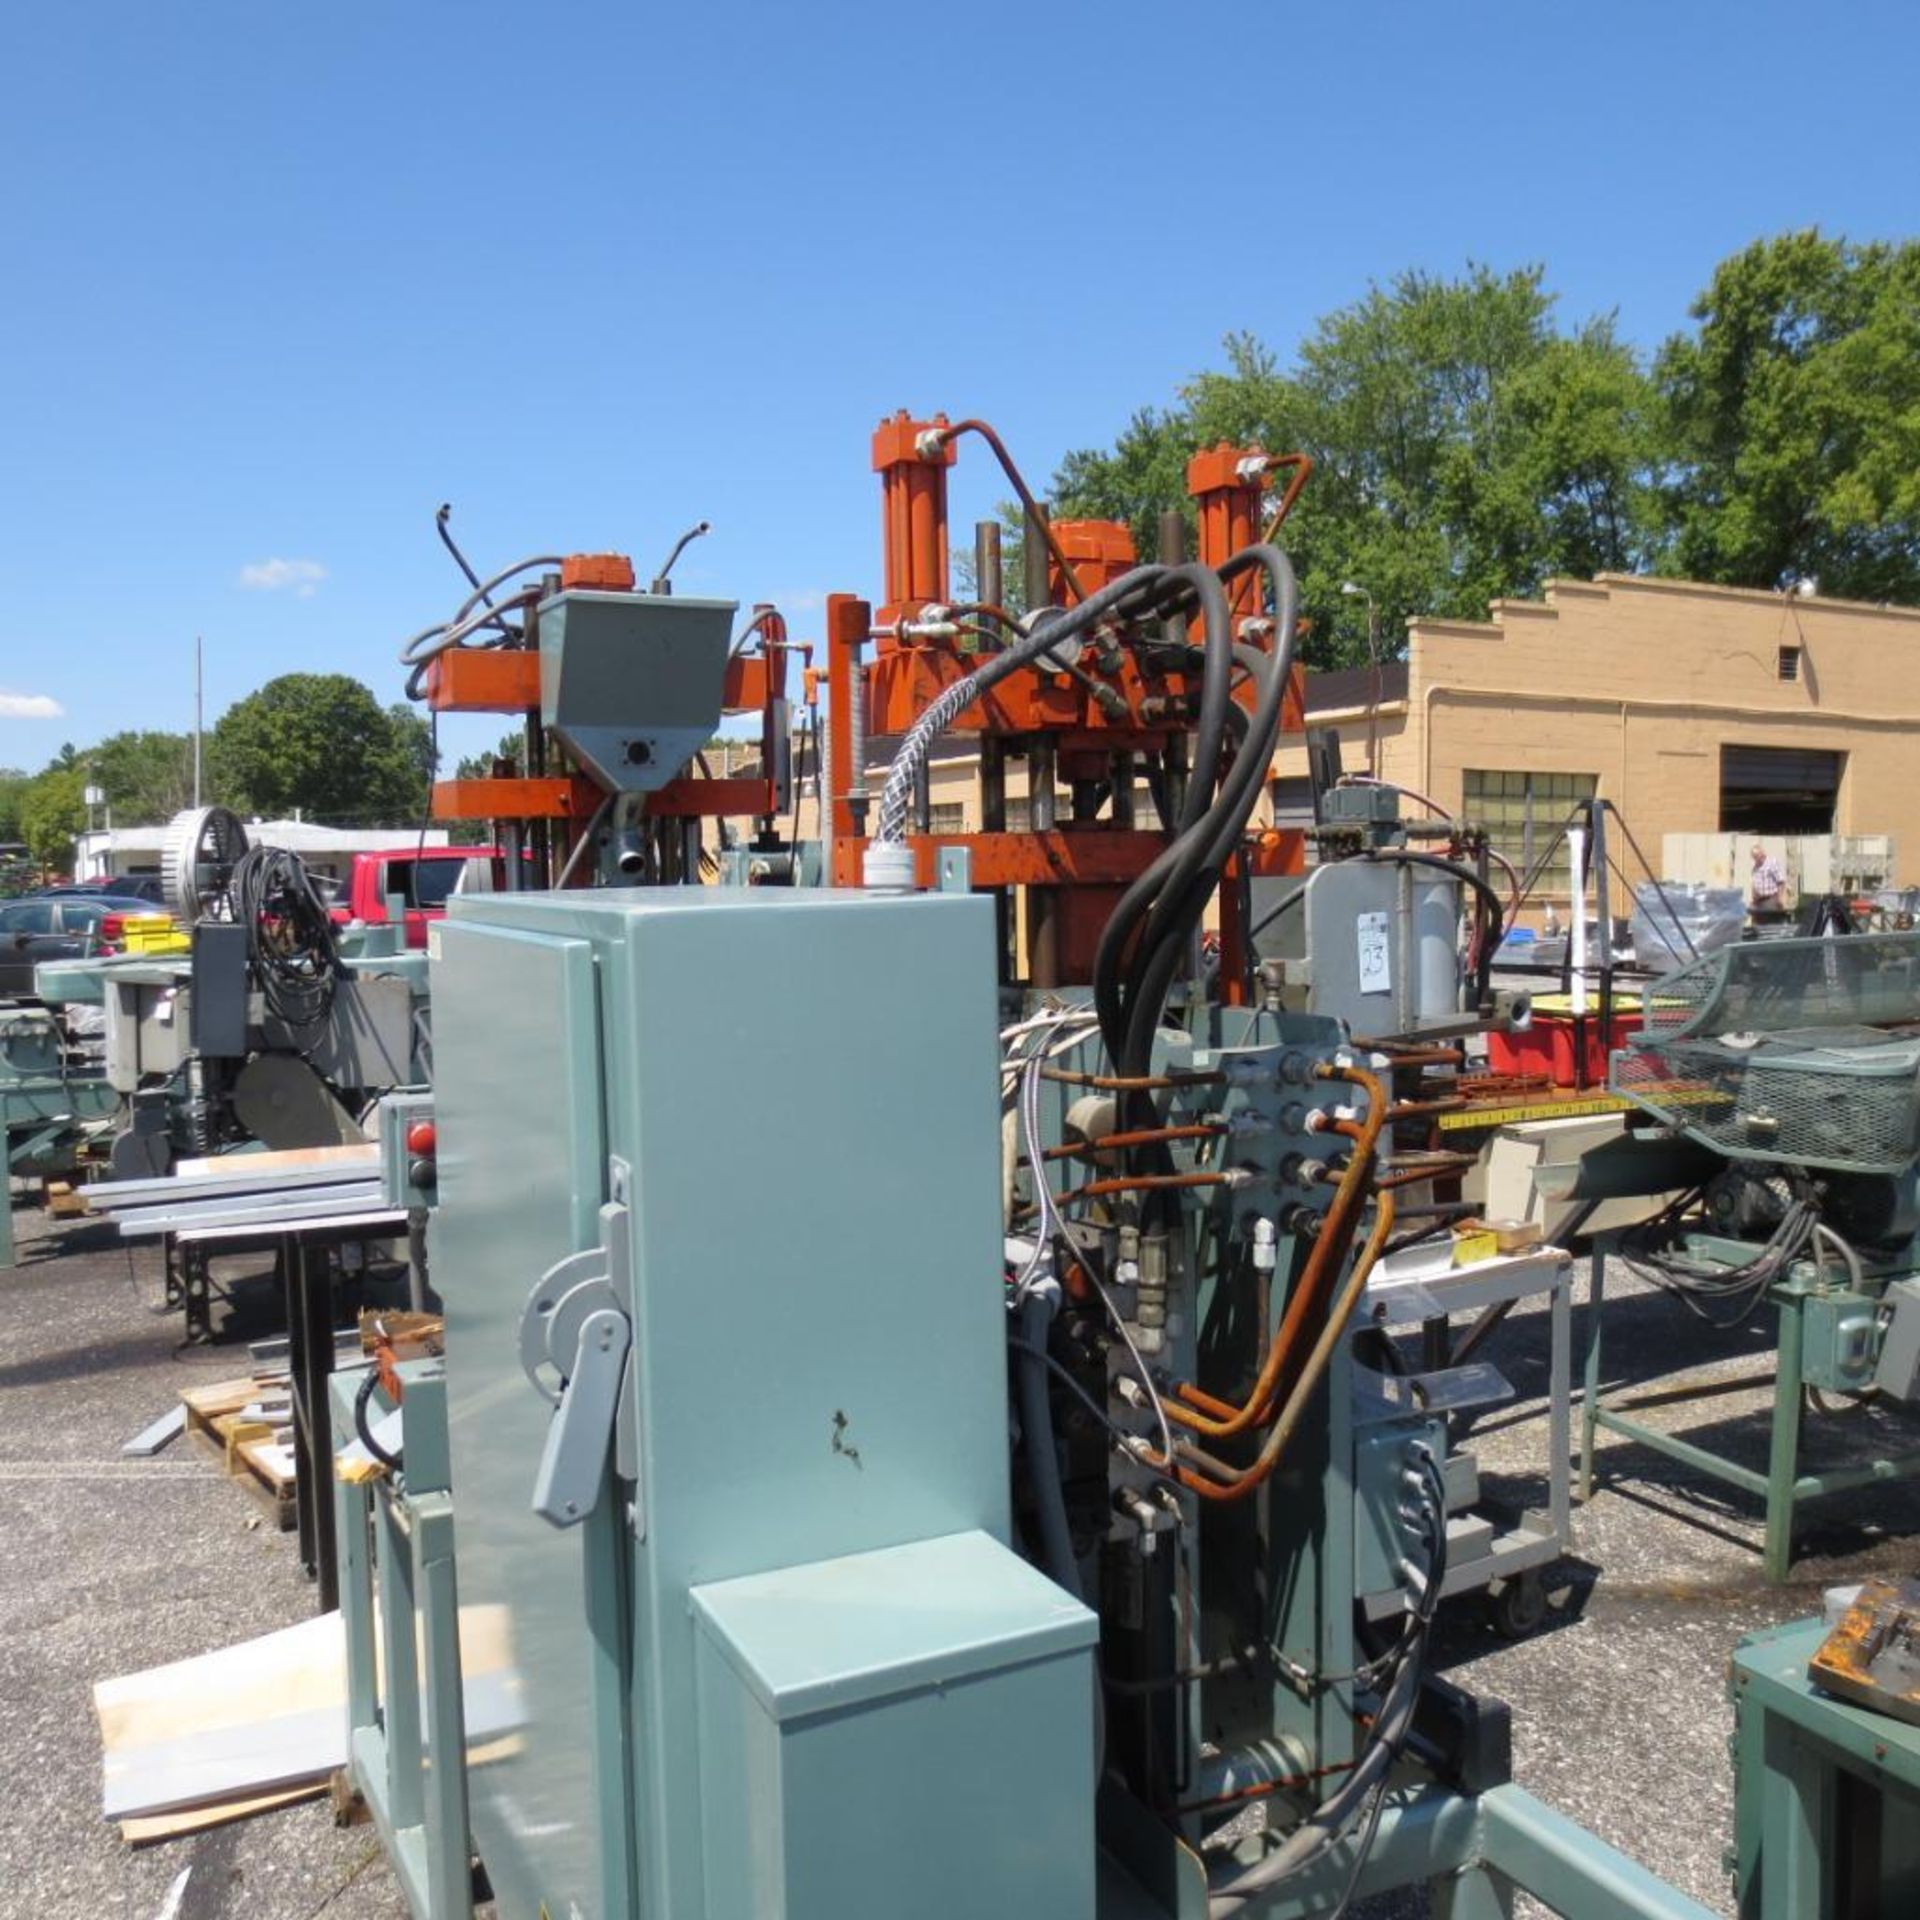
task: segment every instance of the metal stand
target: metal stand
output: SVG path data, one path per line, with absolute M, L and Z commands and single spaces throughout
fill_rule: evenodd
M 185 1343 L 191 1345 L 211 1344 L 213 1339 L 211 1312 L 215 1292 L 208 1249 L 188 1236 L 168 1234 L 162 1242 L 166 1279 L 166 1304 L 182 1307 L 185 1325 Z
M 5 1205 L 0 1207 L 0 1271 L 15 1265 L 16 1251 L 12 1222 L 12 1179 L 17 1174 L 57 1172 L 71 1165 L 69 1150 L 77 1128 L 89 1121 L 105 1118 L 117 1110 L 121 1097 L 103 1080 L 61 1070 L 57 1059 L 44 1075 L 24 1065 L 11 1067 L 11 1055 L 0 1054 L 0 1161 L 6 1173 Z
M 286 1297 L 290 1381 L 296 1463 L 296 1509 L 301 1560 L 309 1574 L 318 1580 L 320 1610 L 331 1611 L 338 1603 L 338 1577 L 334 1547 L 334 1505 L 327 1492 L 332 1476 L 332 1443 L 327 1391 L 335 1356 L 333 1251 L 308 1235 L 295 1232 L 282 1237 L 275 1256 Z
M 470 1920 L 473 1911 L 458 1613 L 443 1374 L 438 1360 L 401 1365 L 405 1394 L 404 1476 L 348 1484 L 331 1474 L 330 1533 L 337 1545 L 348 1676 L 348 1775 L 371 1812 L 414 1920 Z M 333 1423 L 350 1432 L 358 1375 L 344 1373 L 330 1383 Z M 385 1412 L 393 1404 L 376 1393 L 375 1404 Z
M 1548 1419 L 1548 1507 L 1544 1513 L 1528 1513 L 1505 1532 L 1457 1514 L 1449 1520 L 1449 1564 L 1443 1594 L 1478 1591 L 1549 1565 L 1571 1549 L 1571 1258 L 1559 1248 L 1541 1248 L 1517 1256 L 1502 1256 L 1457 1269 L 1449 1265 L 1451 1253 L 1409 1255 L 1384 1263 L 1385 1271 L 1367 1286 L 1359 1322 L 1381 1328 L 1420 1325 L 1428 1364 L 1442 1369 L 1463 1363 L 1477 1336 L 1471 1333 L 1456 1352 L 1447 1334 L 1450 1315 L 1477 1311 L 1484 1327 L 1525 1298 L 1548 1295 L 1550 1324 Z M 1379 1619 L 1402 1608 L 1405 1598 L 1396 1591 L 1362 1598 L 1371 1616 Z
M 1920 1477 L 1920 1450 L 1856 1465 L 1803 1475 L 1798 1468 L 1805 1388 L 1809 1385 L 1846 1391 L 1871 1382 L 1871 1354 L 1859 1382 L 1838 1378 L 1825 1351 L 1840 1320 L 1856 1308 L 1870 1319 L 1878 1305 L 1872 1297 L 1821 1287 L 1808 1270 L 1798 1267 L 1767 1291 L 1779 1318 L 1768 1468 L 1765 1474 L 1621 1413 L 1607 1403 L 1600 1386 L 1605 1262 L 1617 1242 L 1614 1235 L 1599 1235 L 1593 1241 L 1588 1302 L 1589 1337 L 1583 1389 L 1580 1499 L 1590 1499 L 1595 1479 L 1597 1430 L 1606 1428 L 1765 1502 L 1764 1575 L 1770 1585 L 1784 1582 L 1790 1569 L 1795 1511 L 1804 1501 L 1892 1480 Z M 1810 1316 L 1817 1319 L 1824 1336 L 1820 1364 L 1809 1366 L 1807 1335 Z

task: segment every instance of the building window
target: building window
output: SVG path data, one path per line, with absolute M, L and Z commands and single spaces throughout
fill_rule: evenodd
M 1492 847 L 1513 863 L 1525 878 L 1544 860 L 1535 890 L 1563 895 L 1571 890 L 1570 854 L 1563 830 L 1577 807 L 1597 794 L 1597 776 L 1583 773 L 1548 773 L 1469 769 L 1464 773 L 1463 810 L 1471 820 L 1487 829 Z
M 936 802 L 931 805 L 929 814 L 930 830 L 933 834 L 940 835 L 963 834 L 966 830 L 966 808 L 963 802 Z
M 1779 646 L 1778 651 L 1778 677 L 1781 682 L 1797 682 L 1800 677 L 1801 648 L 1795 646 Z

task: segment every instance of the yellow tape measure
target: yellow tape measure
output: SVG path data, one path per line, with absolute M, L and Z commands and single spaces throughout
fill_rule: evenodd
M 1599 1116 L 1629 1111 L 1635 1104 L 1622 1096 L 1611 1094 L 1595 1094 L 1561 1101 L 1541 1102 L 1503 1106 L 1474 1107 L 1438 1116 L 1440 1131 L 1476 1130 L 1530 1121 Z

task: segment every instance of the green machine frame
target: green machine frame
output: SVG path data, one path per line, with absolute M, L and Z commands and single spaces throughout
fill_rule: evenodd
M 1873 1386 L 1879 1297 L 1828 1283 L 1812 1261 L 1798 1262 L 1767 1292 L 1778 1317 L 1768 1468 L 1764 1473 L 1629 1415 L 1609 1402 L 1601 1384 L 1605 1261 L 1617 1242 L 1606 1234 L 1593 1242 L 1588 1299 L 1589 1336 L 1585 1364 L 1579 1492 L 1583 1502 L 1592 1496 L 1597 1470 L 1597 1434 L 1604 1428 L 1765 1502 L 1764 1569 L 1768 1583 L 1783 1583 L 1791 1565 L 1795 1514 L 1805 1501 L 1920 1475 L 1920 1449 L 1855 1464 L 1806 1474 L 1798 1469 L 1806 1387 L 1847 1394 Z M 1689 1252 L 1737 1267 L 1754 1257 L 1753 1246 L 1707 1234 L 1687 1237 Z
M 398 1480 L 379 1473 L 358 1482 L 334 1479 L 335 1535 L 348 1673 L 348 1777 L 370 1812 L 409 1908 L 425 1920 L 469 1920 L 473 1910 L 465 1762 L 464 1713 L 444 1373 L 438 1360 L 403 1362 L 398 1369 L 405 1397 L 405 1471 Z M 355 1401 L 365 1370 L 349 1368 L 331 1377 L 332 1431 L 352 1437 Z M 372 1407 L 389 1412 L 393 1403 L 376 1391 Z
M 108 1119 L 120 1108 L 120 1095 L 99 1076 L 72 1070 L 65 1061 L 64 1044 L 53 1017 L 38 1009 L 0 1011 L 0 1143 L 4 1148 L 8 1187 L 5 1207 L 0 1209 L 0 1271 L 14 1266 L 16 1253 L 12 1222 L 11 1179 L 17 1175 L 68 1171 L 74 1165 L 71 1149 L 79 1131 L 89 1123 Z
M 1920 1728 L 1839 1700 L 1815 1687 L 1807 1677 L 1808 1662 L 1828 1634 L 1826 1622 L 1815 1618 L 1764 1631 L 1743 1640 L 1731 1663 L 1730 1688 L 1736 1715 L 1735 1843 L 1729 1861 L 1735 1874 L 1740 1920 L 1894 1920 L 1920 1913 Z

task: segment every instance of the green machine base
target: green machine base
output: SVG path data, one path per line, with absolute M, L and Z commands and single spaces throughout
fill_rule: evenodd
M 1836 1699 L 1807 1680 L 1807 1664 L 1828 1634 L 1824 1621 L 1813 1619 L 1762 1632 L 1743 1641 L 1732 1662 L 1730 1686 L 1736 1712 L 1736 1791 L 1734 1865 L 1740 1920 L 1890 1920 L 1920 1913 L 1920 1728 Z

